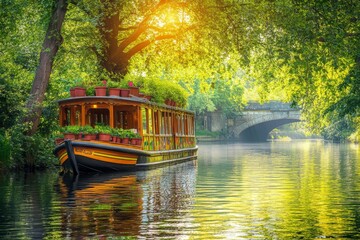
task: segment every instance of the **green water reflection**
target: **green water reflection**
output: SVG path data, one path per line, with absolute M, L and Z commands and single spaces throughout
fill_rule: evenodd
M 75 181 L 61 178 L 55 173 L 44 173 L 33 175 L 15 175 L 7 174 L 0 176 L 0 235 L 4 239 L 69 239 L 119 237 L 154 239 L 152 238 L 179 239 L 318 239 L 328 238 L 345 239 L 360 239 L 360 149 L 358 145 L 344 144 L 340 145 L 317 142 L 297 143 L 231 144 L 212 144 L 200 145 L 198 161 L 186 163 L 145 172 L 83 176 Z

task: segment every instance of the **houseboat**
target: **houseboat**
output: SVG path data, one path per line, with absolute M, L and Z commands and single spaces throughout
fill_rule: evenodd
M 59 107 L 59 123 L 61 127 L 72 126 L 85 127 L 101 125 L 114 130 L 131 132 L 138 137 L 138 141 L 126 141 L 119 136 L 114 136 L 106 139 L 100 138 L 100 131 L 95 138 L 86 137 L 84 132 L 77 133 L 76 137 L 64 137 L 63 141 L 58 142 L 53 153 L 58 157 L 63 172 L 72 172 L 76 174 L 80 172 L 102 172 L 147 169 L 161 166 L 165 164 L 173 164 L 197 159 L 197 151 L 194 122 L 194 113 L 175 106 L 151 102 L 146 98 L 135 96 L 130 97 L 112 96 L 84 96 L 82 97 L 71 97 L 58 101 Z

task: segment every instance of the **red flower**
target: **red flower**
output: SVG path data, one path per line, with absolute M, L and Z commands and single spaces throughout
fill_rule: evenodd
M 105 87 L 107 83 L 107 82 L 108 81 L 104 80 L 102 82 Z
M 129 88 L 130 87 L 134 87 L 134 85 L 132 81 L 131 81 L 129 82 L 128 83 Z

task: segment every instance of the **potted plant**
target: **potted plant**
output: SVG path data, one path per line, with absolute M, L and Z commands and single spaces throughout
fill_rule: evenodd
M 95 87 L 95 90 L 96 96 L 106 96 L 107 88 L 106 84 L 107 84 L 106 80 L 104 80 L 102 81 L 100 86 Z
M 70 89 L 70 97 L 76 97 L 75 90 L 74 86 L 73 88 L 72 86 Z
M 163 88 L 164 89 L 164 93 L 165 104 L 172 106 L 184 107 L 186 105 L 187 93 L 184 88 L 183 88 L 179 85 L 173 82 L 169 82 L 168 80 Z
M 102 124 L 99 124 L 95 126 L 95 130 L 98 132 L 99 140 L 102 141 L 110 141 L 111 139 L 111 128 L 108 126 L 106 126 Z
M 140 134 L 138 133 L 136 133 L 134 137 L 135 140 L 136 138 L 136 145 L 137 145 L 141 146 L 142 144 L 142 138 Z
M 129 130 L 122 130 L 120 134 L 121 142 L 123 144 L 129 144 L 129 137 L 132 132 Z
M 111 131 L 112 142 L 116 143 L 117 141 L 118 143 L 119 133 L 119 129 L 117 128 L 112 128 Z
M 80 133 L 80 126 L 74 125 L 70 126 L 65 126 L 62 130 L 62 131 L 64 135 L 64 139 L 74 140 L 78 138 L 78 136 Z
M 81 87 L 75 87 L 75 96 L 77 97 L 81 97 L 86 96 L 86 92 L 85 88 Z
M 58 132 L 57 133 L 53 135 L 54 140 L 56 145 L 57 145 L 61 144 L 64 140 L 64 135 L 62 133 Z
M 96 140 L 96 136 L 97 132 L 96 131 L 93 127 L 89 125 L 86 125 L 82 127 L 82 132 L 84 136 L 83 139 L 84 140 L 88 141 L 92 140 Z
M 143 82 L 143 88 L 141 89 L 145 94 L 146 95 L 151 96 L 151 98 L 149 97 L 148 99 L 155 102 L 164 104 L 163 103 L 165 102 L 170 105 L 173 94 L 172 93 L 171 94 L 173 85 L 177 86 L 171 82 L 166 80 L 154 79 L 150 79 Z M 166 101 L 168 99 L 170 101 Z
M 123 97 L 129 97 L 130 93 L 130 90 L 128 85 L 127 82 L 126 83 L 123 79 L 122 81 L 117 84 L 119 84 L 118 86 L 120 89 L 120 96 Z
M 86 96 L 86 91 L 84 87 L 83 83 L 76 82 L 74 87 L 70 88 L 70 95 L 73 97 L 81 97 Z
M 107 84 L 107 85 L 109 88 L 109 96 L 120 96 L 121 91 L 120 84 L 119 82 L 111 81 L 110 80 Z
M 129 81 L 128 84 L 130 91 L 130 95 L 133 96 L 138 97 L 139 95 L 139 87 L 136 87 L 132 81 Z
M 140 134 L 132 132 L 130 136 L 130 141 L 132 145 L 139 145 L 139 140 L 141 143 L 141 138 Z

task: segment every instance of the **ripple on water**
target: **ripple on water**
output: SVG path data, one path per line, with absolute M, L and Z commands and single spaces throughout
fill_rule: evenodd
M 349 239 L 360 239 L 360 149 L 349 145 L 344 145 L 297 143 L 267 143 L 265 144 L 213 144 L 199 146 L 199 161 L 144 172 L 104 175 L 84 176 L 75 183 L 64 182 L 57 174 L 45 174 L 11 177 L 0 176 L 0 235 L 6 239 L 73 239 L 130 236 L 140 239 L 318 239 L 326 238 Z

